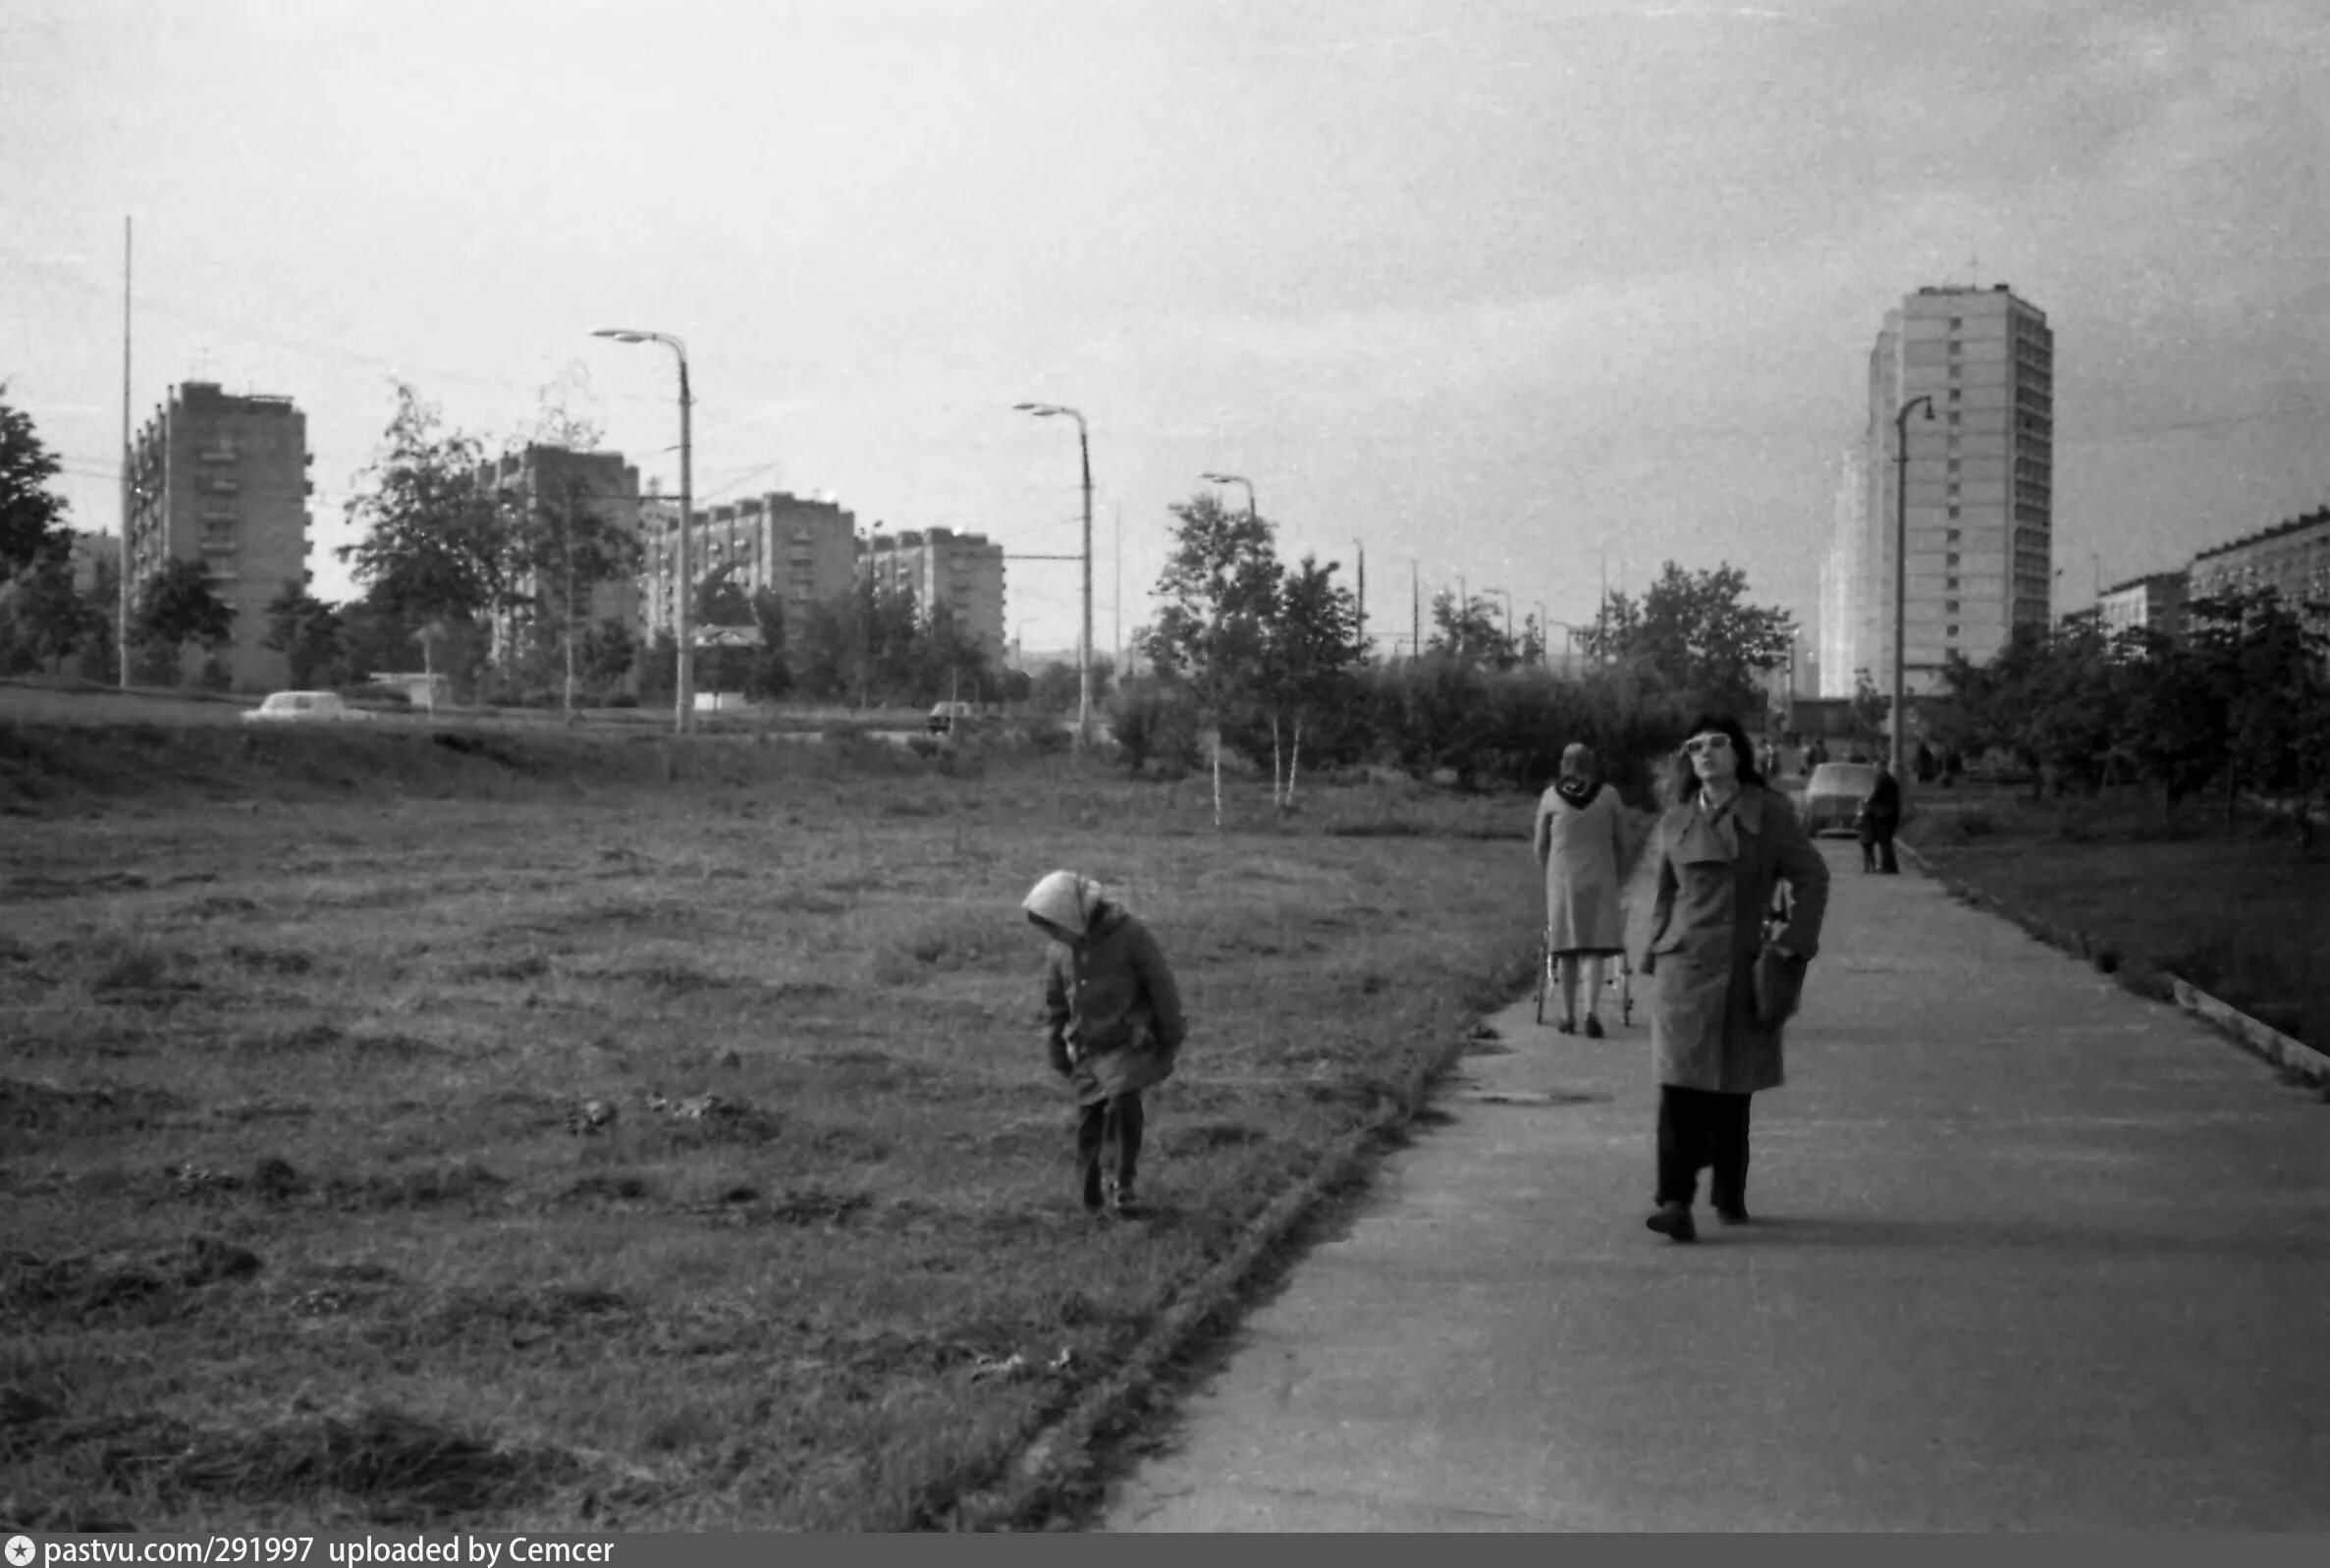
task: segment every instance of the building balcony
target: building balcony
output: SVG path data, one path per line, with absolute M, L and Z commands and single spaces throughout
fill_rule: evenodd
M 199 543 L 199 550 L 206 555 L 218 555 L 231 554 L 239 550 L 239 542 L 231 537 L 213 535 L 203 538 Z
M 197 482 L 197 489 L 206 493 L 220 495 L 232 495 L 240 492 L 240 481 L 232 475 L 223 473 L 209 473 L 201 476 Z
M 240 455 L 231 441 L 217 440 L 198 448 L 194 456 L 199 462 L 235 462 Z

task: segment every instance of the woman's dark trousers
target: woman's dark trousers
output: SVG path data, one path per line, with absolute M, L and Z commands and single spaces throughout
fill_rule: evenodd
M 1750 1095 L 1713 1092 L 1661 1085 L 1657 1131 L 1657 1202 L 1690 1205 L 1696 1197 L 1698 1169 L 1712 1166 L 1709 1199 L 1718 1210 L 1743 1211 L 1749 1155 Z
M 1134 1091 L 1083 1106 L 1077 1131 L 1077 1152 L 1086 1203 L 1098 1205 L 1103 1193 L 1104 1149 L 1112 1143 L 1114 1149 L 1113 1180 L 1120 1193 L 1132 1192 L 1145 1120 L 1140 1091 Z

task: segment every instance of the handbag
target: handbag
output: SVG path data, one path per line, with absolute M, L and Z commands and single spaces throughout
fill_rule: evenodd
M 1767 942 L 1759 951 L 1754 961 L 1752 973 L 1755 1009 L 1758 1022 L 1766 1027 L 1775 1027 L 1794 1015 L 1800 1004 L 1807 962 L 1800 957 L 1783 953 Z

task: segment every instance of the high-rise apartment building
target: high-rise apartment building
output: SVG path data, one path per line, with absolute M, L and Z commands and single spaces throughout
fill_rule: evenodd
M 2107 635 L 2135 627 L 2144 627 L 2170 637 L 2182 637 L 2189 582 L 2187 571 L 2178 570 L 2148 574 L 2102 590 L 2097 597 L 2097 617 Z
M 1003 650 L 1004 550 L 980 534 L 959 534 L 945 528 L 905 531 L 894 536 L 878 532 L 860 543 L 859 567 L 884 590 L 912 592 L 916 606 L 925 614 L 944 603 L 961 633 L 1000 658 Z
M 227 395 L 214 383 L 189 381 L 176 387 L 135 440 L 130 456 L 129 582 L 132 603 L 168 559 L 203 561 L 215 591 L 236 612 L 231 642 L 220 654 L 235 687 L 255 690 L 281 686 L 290 680 L 287 655 L 260 645 L 268 633 L 266 607 L 287 585 L 309 581 L 308 454 L 304 418 L 288 397 Z M 185 649 L 185 676 L 193 673 L 207 655 Z
M 799 637 L 809 605 L 847 593 L 853 579 L 856 544 L 854 515 L 832 501 L 777 492 L 696 512 L 691 530 L 691 573 L 699 583 L 716 572 L 730 568 L 746 594 L 775 590 L 785 602 L 788 639 Z M 650 640 L 673 629 L 677 506 L 670 497 L 655 497 L 641 504 L 644 557 L 638 594 L 642 634 Z
M 1831 575 L 1850 584 L 1851 611 L 1840 619 L 1837 636 L 1859 644 L 1834 664 L 1824 622 L 1822 664 L 1827 695 L 1849 695 L 1861 668 L 1885 691 L 1893 681 L 1897 538 L 1907 537 L 1904 640 L 1905 686 L 1912 692 L 1932 689 L 1951 652 L 1982 665 L 2003 647 L 2017 624 L 2048 624 L 2052 587 L 2052 335 L 2042 311 L 2002 286 L 1922 288 L 1888 313 L 1869 359 L 1869 418 L 1862 443 L 1860 527 L 1831 547 Z M 1896 496 L 1906 479 L 1906 519 L 1897 535 Z
M 1866 460 L 1858 450 L 1844 454 L 1833 509 L 1830 543 L 1820 568 L 1816 658 L 1817 687 L 1800 690 L 1799 695 L 1853 696 L 1856 670 L 1867 667 L 1875 629 L 1869 620 L 1875 607 L 1864 583 L 1868 538 Z

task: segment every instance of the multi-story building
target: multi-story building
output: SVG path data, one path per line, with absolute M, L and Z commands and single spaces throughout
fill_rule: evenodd
M 2191 597 L 2195 599 L 2272 588 L 2287 606 L 2300 611 L 2315 628 L 2330 631 L 2330 507 L 2195 554 L 2189 568 Z
M 1874 592 L 1864 580 L 1868 572 L 1867 464 L 1863 454 L 1855 450 L 1844 455 L 1834 505 L 1830 543 L 1822 563 L 1819 580 L 1817 684 L 1800 684 L 1799 696 L 1852 696 L 1855 670 L 1869 667 L 1869 648 L 1874 637 Z
M 2181 570 L 2147 574 L 2107 588 L 2098 596 L 2096 610 L 2104 633 L 2109 636 L 2132 627 L 2145 627 L 2173 638 L 2184 633 L 2184 609 L 2188 595 L 2188 573 Z
M 129 571 L 132 602 L 167 560 L 200 560 L 207 566 L 216 594 L 236 612 L 230 644 L 220 654 L 236 687 L 266 690 L 289 681 L 288 656 L 260 645 L 268 633 L 266 607 L 288 584 L 303 585 L 310 580 L 307 498 L 310 494 L 304 416 L 287 396 L 228 396 L 214 383 L 189 381 L 176 387 L 134 441 L 130 459 Z M 185 649 L 186 675 L 198 668 L 206 653 Z
M 637 470 L 618 453 L 574 451 L 565 448 L 531 444 L 482 466 L 479 481 L 547 523 L 570 505 L 602 525 L 611 525 L 628 539 L 638 537 L 640 502 Z M 538 583 L 530 569 L 516 574 L 513 589 L 538 607 L 532 610 L 505 610 L 493 617 L 492 654 L 497 666 L 509 670 L 513 656 L 528 644 L 559 646 L 558 627 L 535 624 L 542 615 L 561 618 L 569 612 L 560 583 Z M 571 612 L 579 629 L 612 620 L 631 628 L 637 622 L 638 579 L 628 572 L 577 594 Z
M 860 543 L 859 568 L 884 591 L 910 591 L 918 608 L 927 616 L 937 605 L 946 604 L 961 633 L 1000 657 L 1003 649 L 1004 552 L 1002 546 L 978 534 L 958 534 L 947 528 L 904 531 L 894 537 L 878 531 Z
M 1897 520 L 1907 541 L 1903 626 L 1905 684 L 1913 692 L 1931 688 L 1952 652 L 1980 665 L 2000 650 L 2018 624 L 2047 624 L 2052 587 L 2052 334 L 2041 311 L 2000 286 L 1921 288 L 1888 313 L 1869 358 L 1868 423 L 1864 438 L 1864 520 L 1854 621 L 1873 632 L 1851 668 L 1831 667 L 1830 689 L 1866 667 L 1881 690 L 1890 689 L 1894 661 Z M 1896 451 L 1899 414 L 1911 405 L 1905 450 Z M 1906 482 L 1906 517 L 1897 519 L 1896 489 Z
M 831 500 L 779 492 L 695 512 L 690 538 L 690 572 L 698 582 L 729 568 L 747 594 L 774 589 L 786 603 L 787 639 L 799 637 L 808 605 L 844 594 L 852 584 L 856 543 L 853 514 Z M 657 496 L 642 503 L 642 531 L 645 553 L 639 590 L 642 633 L 650 640 L 673 629 L 677 506 L 671 498 Z

